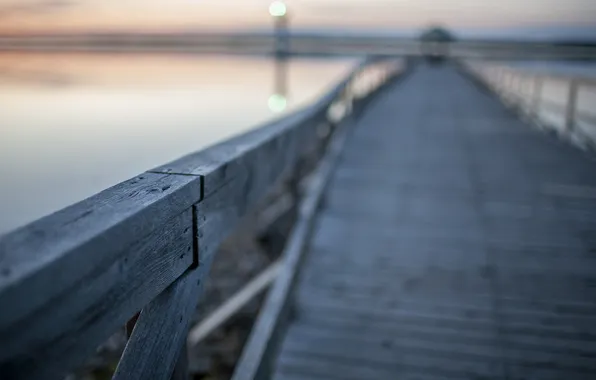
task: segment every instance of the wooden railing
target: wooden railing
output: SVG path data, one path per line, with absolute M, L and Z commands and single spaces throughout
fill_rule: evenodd
M 358 67 L 343 81 L 317 102 L 288 116 L 206 149 L 144 173 L 6 235 L 0 237 L 0 379 L 59 379 L 82 363 L 115 331 L 133 318 L 136 322 L 113 379 L 154 379 L 185 378 L 183 351 L 191 318 L 199 301 L 205 280 L 219 244 L 234 228 L 241 217 L 283 180 L 293 184 L 303 159 L 314 148 L 322 146 L 332 136 L 363 107 L 375 92 L 403 69 L 404 64 L 396 60 L 369 59 Z
M 556 132 L 563 137 L 568 139 L 582 147 L 596 147 L 596 112 L 593 105 L 596 104 L 596 78 L 549 73 L 526 69 L 522 69 L 491 63 L 476 63 L 467 63 L 467 67 L 507 104 L 513 107 L 538 125 Z

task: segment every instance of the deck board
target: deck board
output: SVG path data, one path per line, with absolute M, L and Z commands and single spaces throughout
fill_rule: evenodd
M 594 157 L 525 125 L 496 100 L 450 66 L 421 66 L 373 102 L 357 123 L 331 181 L 316 227 L 296 294 L 296 317 L 286 334 L 278 360 L 274 379 L 583 379 L 596 378 L 596 161 Z

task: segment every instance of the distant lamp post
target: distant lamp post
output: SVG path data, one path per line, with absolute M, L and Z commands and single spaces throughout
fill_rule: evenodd
M 288 21 L 288 10 L 286 4 L 281 1 L 273 1 L 269 7 L 269 12 L 273 19 L 274 25 L 274 39 L 275 43 L 274 52 L 277 57 L 285 56 L 288 52 L 289 48 Z
M 274 2 L 270 4 L 269 11 L 270 15 L 274 17 L 282 17 L 286 16 L 287 12 L 287 7 L 284 2 L 280 1 L 274 1 Z
M 273 53 L 275 58 L 274 79 L 274 89 L 273 94 L 269 97 L 268 102 L 269 109 L 274 113 L 283 112 L 287 107 L 288 102 L 287 97 L 287 83 L 288 79 L 287 70 L 287 57 L 289 53 L 288 12 L 286 4 L 282 1 L 273 1 L 269 7 L 269 14 L 272 16 L 274 25 L 274 42 Z

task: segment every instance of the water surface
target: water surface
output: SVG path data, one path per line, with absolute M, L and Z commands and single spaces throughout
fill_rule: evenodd
M 276 64 L 268 58 L 194 55 L 116 55 L 84 54 L 0 53 L 0 234 L 78 201 L 147 170 L 241 132 L 280 115 L 271 111 L 269 103 L 271 95 L 277 92 L 285 92 L 289 103 L 282 114 L 313 100 L 342 78 L 354 65 L 354 60 L 330 60 L 298 59 L 287 62 L 287 84 L 274 83 Z

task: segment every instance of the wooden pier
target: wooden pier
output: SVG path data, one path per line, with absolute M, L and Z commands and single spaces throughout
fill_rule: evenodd
M 596 168 L 594 159 L 529 127 L 453 68 L 423 66 L 376 100 L 357 122 L 332 176 L 297 290 L 296 316 L 284 337 L 274 379 L 587 379 L 596 377 Z
M 190 322 L 217 248 L 241 218 L 275 186 L 284 183 L 300 198 L 298 217 L 273 282 L 234 375 L 234 380 L 274 378 L 281 380 L 312 379 L 593 379 L 596 375 L 596 159 L 593 153 L 582 150 L 562 138 L 539 130 L 500 101 L 484 78 L 456 61 L 441 65 L 372 58 L 316 103 L 282 119 L 143 174 L 0 238 L 0 379 L 59 379 L 84 361 L 115 330 L 141 311 L 114 379 L 185 379 L 185 344 Z M 304 160 L 321 156 L 317 168 L 304 179 Z

